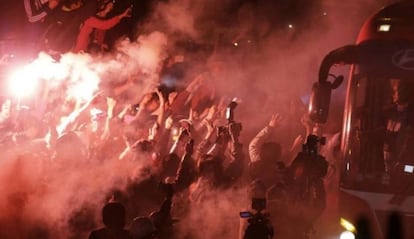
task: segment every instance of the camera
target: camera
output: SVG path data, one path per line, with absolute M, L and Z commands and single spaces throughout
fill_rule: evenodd
M 240 212 L 240 218 L 248 219 L 248 225 L 244 232 L 243 239 L 265 239 L 272 238 L 274 234 L 274 231 L 269 219 L 270 214 L 261 212 L 266 208 L 266 198 L 252 198 L 251 208 L 257 210 L 257 213 L 254 213 L 247 211 Z
M 226 118 L 229 123 L 234 122 L 234 111 L 238 104 L 234 100 L 230 102 L 226 109 Z
M 328 163 L 324 157 L 318 153 L 318 145 L 325 145 L 326 140 L 325 137 L 319 137 L 315 135 L 308 135 L 306 142 L 303 146 L 303 150 L 297 156 L 293 162 L 291 168 L 304 167 L 304 175 L 313 179 L 325 177 L 327 173 L 328 167 Z
M 222 134 L 226 135 L 230 135 L 230 125 L 232 125 L 234 131 L 239 132 L 242 130 L 242 124 L 240 123 L 236 123 L 234 119 L 234 111 L 238 104 L 237 103 L 235 100 L 232 100 L 228 105 L 226 109 L 226 115 L 227 125 L 225 126 L 221 126 L 217 128 L 217 135 L 222 135 Z
M 255 214 L 249 211 L 246 211 L 240 212 L 240 217 L 243 218 L 253 218 L 259 215 L 264 216 L 266 216 L 266 214 L 262 214 L 261 212 L 266 208 L 266 199 L 264 198 L 252 198 L 251 207 L 253 209 L 257 211 L 257 213 Z
M 307 138 L 306 142 L 303 146 L 303 151 L 304 153 L 308 153 L 314 155 L 318 154 L 318 145 L 325 145 L 326 143 L 326 138 L 324 137 L 319 137 L 315 135 L 309 135 Z

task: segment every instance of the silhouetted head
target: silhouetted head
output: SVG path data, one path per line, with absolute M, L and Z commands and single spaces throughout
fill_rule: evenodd
M 72 11 L 77 9 L 81 7 L 83 3 L 82 0 L 64 0 L 66 1 L 61 1 L 63 2 L 62 9 L 64 11 Z
M 124 228 L 125 224 L 125 208 L 121 203 L 117 202 L 113 202 L 106 204 L 102 210 L 102 217 L 104 225 L 109 228 L 113 229 L 117 229 L 119 230 Z
M 406 82 L 399 79 L 391 79 L 390 82 L 392 93 L 392 99 L 395 104 L 397 104 L 401 105 L 409 103 L 410 99 L 410 87 Z

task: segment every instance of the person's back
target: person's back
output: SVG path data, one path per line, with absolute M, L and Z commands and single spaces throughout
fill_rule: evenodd
M 284 170 L 285 166 L 282 160 L 282 148 L 280 143 L 272 141 L 271 139 L 274 134 L 276 128 L 281 125 L 282 118 L 278 115 L 274 114 L 271 118 L 268 125 L 263 128 L 253 139 L 249 144 L 250 166 L 250 173 L 253 180 L 259 180 L 263 182 L 268 188 L 278 183 L 283 183 L 284 177 Z
M 116 202 L 112 202 L 105 205 L 102 211 L 102 217 L 105 227 L 91 232 L 89 239 L 132 239 L 130 232 L 124 229 L 125 223 L 125 210 L 124 206 L 120 203 Z
M 245 231 L 245 233 L 243 239 L 269 239 L 273 237 L 273 233 L 268 221 L 261 221 L 263 222 L 258 222 L 249 224 Z

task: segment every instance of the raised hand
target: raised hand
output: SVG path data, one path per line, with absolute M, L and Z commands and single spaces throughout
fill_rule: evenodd
M 204 81 L 204 77 L 200 76 L 196 78 L 187 86 L 186 91 L 190 93 L 193 93 L 202 85 Z
M 206 120 L 213 121 L 215 119 L 217 112 L 217 107 L 218 106 L 214 105 L 210 107 L 207 114 L 205 118 Z
M 121 20 L 123 18 L 127 18 L 131 17 L 132 9 L 132 7 L 127 8 L 123 13 L 122 12 L 120 16 Z
M 108 118 L 112 118 L 113 114 L 113 110 L 117 102 L 116 101 L 116 100 L 110 97 L 106 97 L 107 107 Z
M 271 127 L 276 127 L 280 126 L 283 119 L 279 114 L 273 114 L 270 121 L 269 122 L 268 126 Z
M 155 92 L 159 98 L 160 105 L 164 105 L 165 103 L 165 99 L 161 91 L 159 91 L 161 90 L 157 88 L 155 91 Z
M 291 151 L 296 151 L 294 150 L 300 149 L 300 148 L 304 143 L 305 141 L 303 136 L 302 135 L 298 135 L 295 139 L 291 147 Z

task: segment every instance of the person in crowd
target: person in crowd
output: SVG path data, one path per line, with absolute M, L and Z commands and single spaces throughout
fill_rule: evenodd
M 172 218 L 171 211 L 173 200 L 174 190 L 175 184 L 162 182 L 160 186 L 161 191 L 165 194 L 165 198 L 161 205 L 159 209 L 153 212 L 148 216 L 142 217 L 142 216 L 134 218 L 130 226 L 130 230 L 132 239 L 150 239 L 155 238 L 162 239 L 173 238 L 174 234 L 174 226 L 173 228 L 174 219 Z
M 78 35 L 77 39 L 76 44 L 73 51 L 77 53 L 78 52 L 86 52 L 90 43 L 90 36 L 94 29 L 103 30 L 107 30 L 113 27 L 119 23 L 123 18 L 131 17 L 131 8 L 127 8 L 124 12 L 117 16 L 113 17 L 109 19 L 104 19 L 112 10 L 115 4 L 111 1 L 106 1 L 103 5 L 102 9 L 93 16 L 89 17 L 83 24 Z M 98 32 L 100 44 L 102 45 L 104 36 L 102 36 L 103 32 Z
M 251 199 L 250 212 L 251 216 L 246 220 L 242 219 L 241 224 L 242 231 L 241 231 L 243 239 L 251 239 L 255 238 L 260 239 L 270 239 L 274 237 L 274 227 L 267 209 L 268 199 L 268 195 L 266 195 L 266 186 L 259 180 L 254 180 L 250 185 L 250 195 Z
M 121 203 L 117 202 L 110 202 L 103 207 L 102 212 L 102 220 L 105 226 L 106 227 L 91 232 L 89 239 L 132 239 L 131 235 L 130 235 L 129 231 L 124 229 L 125 225 L 125 207 Z
M 268 125 L 260 131 L 250 143 L 249 148 L 250 162 L 250 166 L 251 174 L 252 178 L 257 180 L 260 179 L 268 188 L 279 183 L 284 183 L 284 174 L 283 170 L 285 169 L 286 165 L 282 160 L 282 146 L 278 143 L 271 140 L 272 134 L 274 134 L 275 129 L 280 126 L 282 119 L 280 115 L 274 114 L 271 118 Z
M 199 176 L 193 189 L 191 197 L 194 202 L 199 202 L 203 200 L 203 195 L 213 188 L 225 189 L 235 185 L 240 178 L 244 170 L 244 157 L 241 144 L 239 139 L 241 128 L 234 123 L 230 123 L 227 127 L 223 127 L 221 130 L 217 130 L 217 139 L 206 154 L 199 156 L 198 165 Z M 227 150 L 229 150 L 229 154 L 225 154 Z
M 59 5 L 46 17 L 45 22 L 47 26 L 43 35 L 43 49 L 53 55 L 57 53 L 64 53 L 70 51 L 76 43 L 76 39 L 82 22 L 95 13 L 97 8 L 97 1 L 93 0 L 84 1 L 80 0 L 66 0 L 59 3 Z
M 328 163 L 324 157 L 319 154 L 319 138 L 315 135 L 308 135 L 306 142 L 303 146 L 303 150 L 297 155 L 289 167 L 288 191 L 290 202 L 290 210 L 289 215 L 292 221 L 299 222 L 296 226 L 290 230 L 292 238 L 307 238 L 314 230 L 313 226 L 315 222 L 322 214 L 326 206 L 326 192 L 323 180 L 327 174 L 328 167 Z
M 411 157 L 410 145 L 414 142 L 413 131 L 413 119 L 412 98 L 410 94 L 410 86 L 401 79 L 390 79 L 390 85 L 392 97 L 392 103 L 385 111 L 385 122 L 386 124 L 383 150 L 385 170 L 384 180 L 389 182 L 389 178 L 401 164 L 407 163 Z
M 24 0 L 24 5 L 26 14 L 29 22 L 34 23 L 43 21 L 49 12 L 54 9 L 59 5 L 60 1 L 61 0 Z
M 177 114 L 181 111 L 191 109 L 198 117 L 199 115 L 201 119 L 211 106 L 218 103 L 220 98 L 218 91 L 218 83 L 223 79 L 224 65 L 224 61 L 216 56 L 213 56 L 207 63 L 207 69 L 199 74 L 189 83 L 184 91 L 180 91 L 171 107 L 172 112 Z
M 198 175 L 196 164 L 195 160 L 192 157 L 194 150 L 194 140 L 190 139 L 188 143 L 185 146 L 185 152 L 182 158 L 177 171 L 176 182 L 176 191 L 179 192 L 184 190 L 190 187 L 191 185 L 196 179 Z

